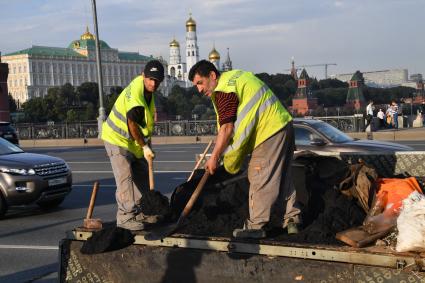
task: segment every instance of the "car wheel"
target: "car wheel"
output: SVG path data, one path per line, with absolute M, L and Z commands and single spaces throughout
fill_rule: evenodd
M 0 218 L 4 216 L 6 213 L 8 209 L 8 206 L 1 192 L 0 193 Z
M 48 200 L 50 201 L 45 201 L 37 203 L 37 205 L 43 209 L 48 210 L 48 209 L 52 209 L 58 207 L 64 200 L 64 198 L 57 198 L 59 199 Z

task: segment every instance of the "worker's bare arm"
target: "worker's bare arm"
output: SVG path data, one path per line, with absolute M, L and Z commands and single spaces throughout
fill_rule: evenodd
M 214 174 L 215 171 L 218 165 L 218 162 L 221 156 L 227 147 L 231 138 L 233 134 L 234 127 L 234 123 L 232 121 L 221 126 L 218 133 L 216 140 L 215 146 L 212 153 L 210 158 L 207 162 L 205 167 L 209 172 L 210 174 Z
M 126 120 L 128 121 L 128 125 L 131 136 L 136 140 L 138 144 L 142 147 L 146 144 L 144 140 L 143 134 L 141 132 L 137 123 L 129 118 Z

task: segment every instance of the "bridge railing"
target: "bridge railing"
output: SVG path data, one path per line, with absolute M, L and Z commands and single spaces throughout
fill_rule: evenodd
M 28 139 L 59 139 L 82 138 L 96 138 L 98 135 L 98 126 L 96 121 L 86 121 L 88 122 L 68 123 L 30 123 L 23 123 L 15 124 L 14 126 L 18 133 L 19 139 L 23 140 Z M 217 135 L 217 125 L 215 120 L 181 120 L 177 121 L 166 121 L 156 122 L 154 132 L 154 136 L 192 136 L 213 135 Z M 314 117 L 323 120 L 345 132 L 356 132 L 363 131 L 365 123 L 363 116 L 344 116 L 332 117 Z

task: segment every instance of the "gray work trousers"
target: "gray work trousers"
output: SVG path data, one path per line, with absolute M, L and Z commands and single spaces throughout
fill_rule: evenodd
M 132 153 L 125 149 L 111 144 L 107 142 L 104 142 L 106 151 L 111 163 L 117 188 L 115 194 L 118 207 L 117 214 L 117 224 L 121 224 L 125 222 L 136 215 L 140 212 L 140 205 L 142 196 L 141 192 L 149 190 L 148 168 L 147 161 L 143 158 L 136 158 Z
M 250 183 L 249 194 L 249 218 L 245 223 L 245 228 L 252 229 L 258 229 L 262 228 L 270 221 L 271 226 L 277 226 L 286 227 L 290 218 L 297 224 L 301 220 L 299 216 L 300 210 L 296 204 L 296 193 L 292 178 L 291 165 L 295 148 L 294 131 L 292 121 L 281 130 L 255 148 L 252 154 L 248 167 L 248 178 Z

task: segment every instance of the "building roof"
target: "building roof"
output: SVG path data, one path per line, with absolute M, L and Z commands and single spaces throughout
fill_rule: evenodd
M 178 41 L 176 39 L 172 39 L 174 40 L 170 42 L 169 46 L 172 47 L 179 47 L 180 46 Z
M 300 75 L 299 79 L 309 79 L 309 77 L 306 70 L 304 69 L 303 69 Z
M 74 57 L 84 57 L 84 56 L 69 48 L 52 47 L 40 46 L 33 46 L 30 48 L 6 54 L 6 55 L 3 56 L 21 55 L 26 54 L 34 56 L 53 56 Z
M 79 48 L 82 49 L 92 48 L 93 50 L 95 47 L 95 40 L 93 39 L 81 39 L 79 40 L 75 40 L 70 43 L 68 47 L 68 48 L 73 49 Z M 103 40 L 99 40 L 99 44 L 101 49 L 111 49 L 109 45 L 105 42 Z
M 220 55 L 218 51 L 217 51 L 214 46 L 212 50 L 209 54 L 209 60 L 218 60 L 220 59 Z
M 133 61 L 139 60 L 148 61 L 152 59 L 152 57 L 145 56 L 140 54 L 136 52 L 118 52 L 118 56 L 120 60 L 124 60 Z
M 351 81 L 362 81 L 364 80 L 363 75 L 360 71 L 356 71 L 353 75 L 351 79 Z

